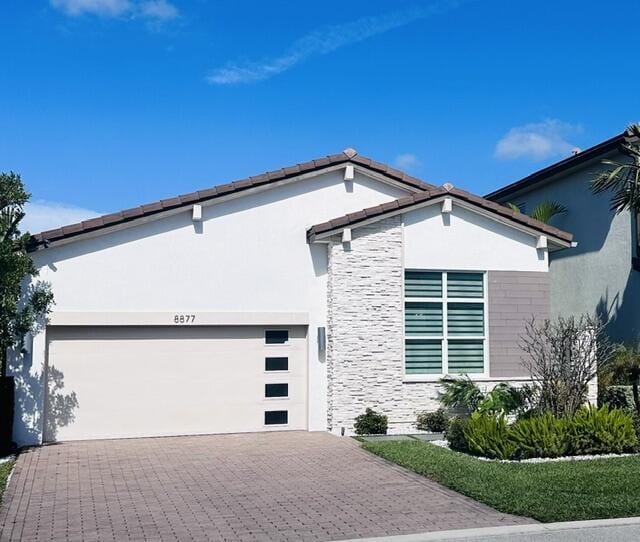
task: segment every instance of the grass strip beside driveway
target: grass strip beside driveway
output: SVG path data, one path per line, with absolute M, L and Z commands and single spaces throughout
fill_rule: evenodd
M 2 501 L 2 497 L 7 483 L 8 478 L 13 468 L 15 461 L 11 460 L 0 463 L 0 502 Z
M 440 483 L 445 486 L 503 512 L 532 518 L 544 522 L 567 521 L 640 516 L 640 457 L 633 457 L 527 464 L 502 463 L 485 461 L 419 441 L 385 441 L 379 442 L 367 442 L 362 445 L 364 449 Z

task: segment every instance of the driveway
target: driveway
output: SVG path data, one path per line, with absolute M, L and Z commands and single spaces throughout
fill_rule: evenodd
M 282 432 L 272 433 L 73 442 L 32 449 L 20 455 L 0 509 L 1 540 L 155 540 L 227 540 L 240 541 L 265 540 L 334 540 L 443 530 L 520 524 L 532 521 L 503 514 L 360 450 L 353 440 L 322 433 Z

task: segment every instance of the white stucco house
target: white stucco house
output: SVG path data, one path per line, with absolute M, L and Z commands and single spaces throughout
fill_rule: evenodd
M 17 396 L 14 438 L 21 445 L 46 441 L 281 430 L 316 430 L 352 434 L 354 418 L 370 406 L 388 415 L 391 433 L 410 430 L 418 411 L 436 409 L 437 380 L 443 375 L 466 373 L 489 386 L 498 381 L 526 381 L 517 342 L 527 318 L 547 316 L 549 304 L 548 253 L 571 247 L 572 235 L 449 185 L 435 187 L 349 150 L 327 157 L 36 235 L 32 255 L 44 280 L 51 283 L 56 303 L 47 326 L 29 340 L 23 358 L 13 360 L 10 371 L 16 378 Z

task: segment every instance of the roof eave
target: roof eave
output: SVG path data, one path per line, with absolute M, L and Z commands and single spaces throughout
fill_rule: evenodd
M 535 185 L 546 181 L 555 176 L 572 170 L 579 167 L 583 167 L 592 161 L 603 158 L 617 150 L 621 144 L 630 141 L 626 131 L 574 155 L 535 172 L 521 179 L 487 194 L 483 197 L 490 200 L 504 200 L 504 198 L 532 189 Z

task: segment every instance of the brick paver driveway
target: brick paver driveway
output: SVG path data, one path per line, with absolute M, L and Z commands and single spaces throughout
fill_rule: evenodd
M 1 540 L 240 540 L 329 540 L 522 523 L 530 521 L 502 514 L 360 450 L 353 440 L 322 433 L 286 432 L 274 433 L 75 442 L 42 447 L 21 454 L 0 508 Z

